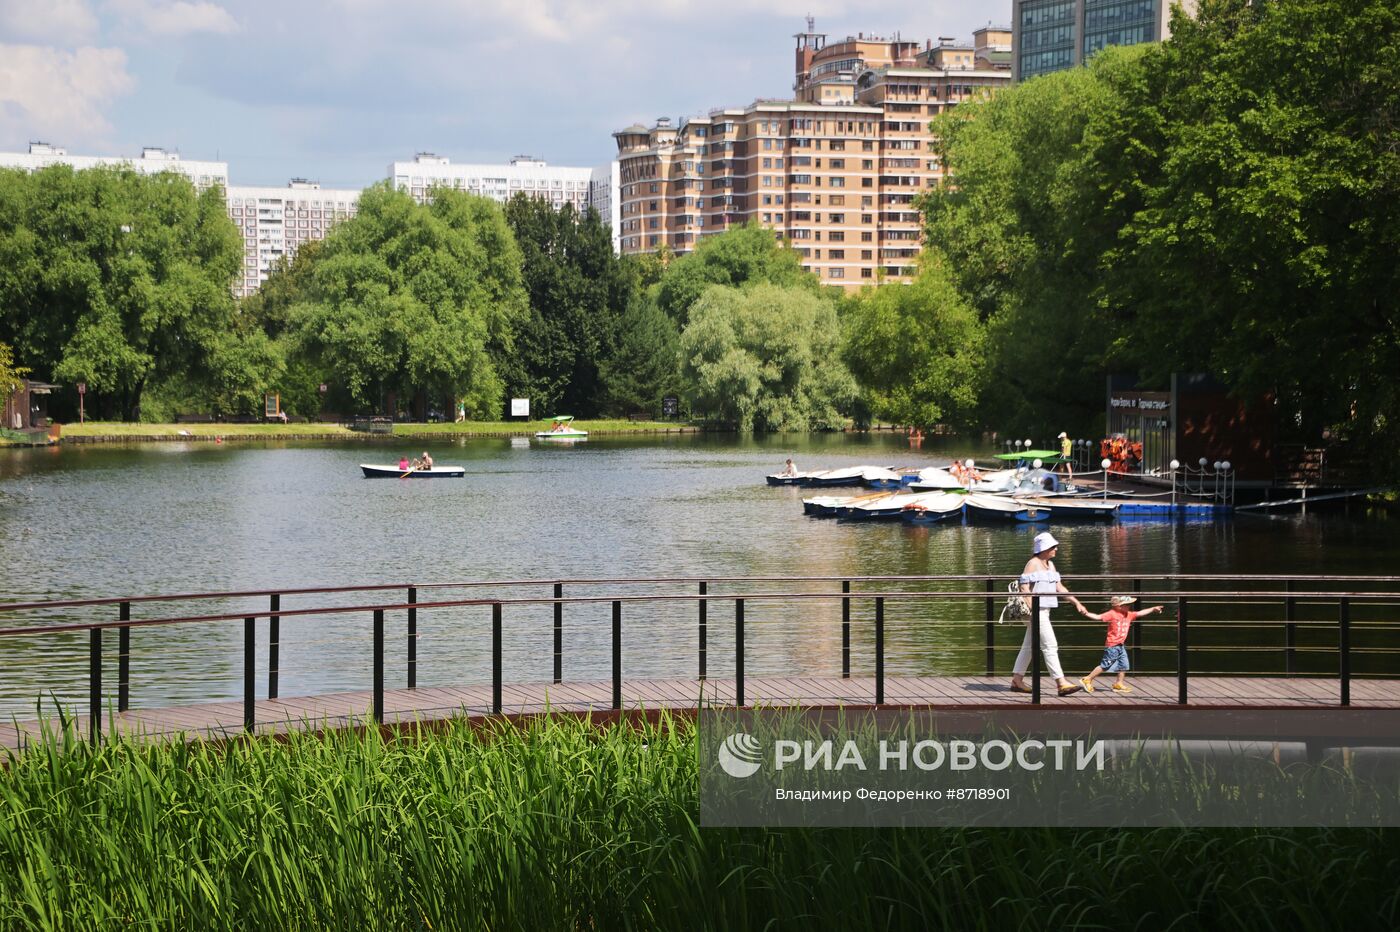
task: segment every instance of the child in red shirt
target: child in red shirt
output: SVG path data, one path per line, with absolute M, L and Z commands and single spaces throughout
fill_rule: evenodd
M 1161 605 L 1135 612 L 1125 608 L 1137 600 L 1132 596 L 1113 596 L 1110 610 L 1101 614 L 1094 614 L 1081 606 L 1080 611 L 1086 617 L 1098 619 L 1108 624 L 1104 651 L 1099 665 L 1079 682 L 1087 694 L 1094 692 L 1093 679 L 1104 673 L 1117 673 L 1117 678 L 1112 688 L 1119 692 L 1131 692 L 1132 688 L 1125 683 L 1126 672 L 1130 669 L 1127 652 L 1124 646 L 1132 622 L 1137 618 L 1163 611 Z

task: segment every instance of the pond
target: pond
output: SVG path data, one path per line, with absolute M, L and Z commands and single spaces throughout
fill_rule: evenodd
M 520 438 L 435 441 L 426 446 L 439 465 L 463 465 L 465 479 L 409 481 L 363 479 L 359 463 L 391 463 L 424 450 L 424 442 L 172 443 L 0 450 L 0 557 L 5 601 L 371 584 L 600 577 L 1016 574 L 1025 562 L 1033 530 L 1024 526 L 930 526 L 811 519 L 800 514 L 804 489 L 768 487 L 763 480 L 791 455 L 806 470 L 870 463 L 921 467 L 994 452 L 973 442 L 928 442 L 914 451 L 898 433 L 748 437 L 720 434 L 599 437 L 577 445 L 551 445 Z M 1214 522 L 1054 525 L 1064 573 L 1385 573 L 1393 571 L 1400 528 L 1392 519 L 1355 510 L 1281 517 L 1244 516 Z M 132 703 L 137 706 L 237 698 L 242 690 L 242 624 L 154 627 L 133 632 Z M 369 618 L 339 614 L 284 621 L 281 638 L 281 695 L 369 688 Z M 841 610 L 836 602 L 754 603 L 747 608 L 748 674 L 839 672 Z M 1 639 L 0 712 L 30 712 L 39 693 L 79 702 L 86 690 L 86 636 Z M 974 672 L 983 666 L 981 626 L 936 623 L 926 608 L 891 603 L 887 623 L 888 673 Z M 419 685 L 489 681 L 489 608 L 420 611 Z M 627 676 L 693 676 L 696 662 L 695 604 L 628 606 L 623 668 Z M 548 680 L 552 669 L 551 608 L 513 607 L 505 619 L 507 680 Z M 610 671 L 609 606 L 567 607 L 565 673 L 567 679 L 604 679 Z M 710 674 L 732 671 L 732 601 L 711 604 Z M 1072 628 L 1061 635 L 1068 670 L 1093 663 L 1102 631 Z M 870 669 L 870 604 L 857 604 L 852 662 L 857 672 Z M 391 686 L 403 684 L 403 616 L 391 612 L 388 665 Z M 541 586 L 527 590 L 448 590 L 435 597 L 549 595 Z M 49 614 L 45 622 L 116 619 L 108 608 Z M 1008 668 L 1021 629 L 998 631 Z M 326 604 L 326 597 L 287 597 L 283 609 Z M 261 599 L 207 608 L 232 611 L 267 609 Z M 171 609 L 137 605 L 133 617 L 152 617 Z M 569 595 L 649 591 L 612 586 Z M 942 620 L 981 618 L 980 604 Z M 259 623 L 259 651 L 266 652 L 266 621 Z

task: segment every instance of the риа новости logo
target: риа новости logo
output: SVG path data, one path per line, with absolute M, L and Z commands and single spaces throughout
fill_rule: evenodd
M 743 778 L 751 776 L 760 769 L 761 753 L 759 742 L 752 736 L 745 733 L 733 733 L 721 745 L 718 752 L 718 760 L 721 767 L 730 777 Z

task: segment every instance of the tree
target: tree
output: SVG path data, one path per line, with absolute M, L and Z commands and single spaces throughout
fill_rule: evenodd
M 20 387 L 29 373 L 29 369 L 15 365 L 12 349 L 6 344 L 0 341 L 0 398 L 6 398 Z
M 185 177 L 171 172 L 147 177 L 125 168 L 99 168 L 76 172 L 68 166 L 52 166 L 33 173 L 0 170 L 0 337 L 11 342 L 21 362 L 56 379 L 89 383 L 88 403 L 101 416 L 139 417 L 143 391 L 168 379 L 197 377 L 209 369 L 214 353 L 227 346 L 233 319 L 232 281 L 242 262 L 242 240 L 225 211 L 223 191 L 215 187 L 198 194 Z
M 836 429 L 842 427 L 857 391 L 856 383 L 840 360 L 840 328 L 833 302 L 805 287 L 762 284 L 743 289 L 711 284 L 690 309 L 690 322 L 681 336 L 682 375 L 692 410 L 701 416 L 736 425 L 742 430 L 785 430 Z
M 655 299 L 659 307 L 683 329 L 687 324 L 691 307 L 711 284 L 739 287 L 765 283 L 780 286 L 802 286 L 814 291 L 819 290 L 819 279 L 802 269 L 800 254 L 776 240 L 770 230 L 752 222 L 739 228 L 701 238 L 694 251 L 670 263 L 655 288 Z
M 917 279 L 908 286 L 889 286 L 867 289 L 855 298 L 843 321 L 846 337 L 844 356 L 851 371 L 868 395 L 872 414 L 896 423 L 925 426 L 941 423 L 974 424 L 985 365 L 984 350 L 985 334 L 974 310 L 953 285 L 945 269 L 938 262 L 926 262 Z
M 673 322 L 646 296 L 638 296 L 629 305 L 620 322 L 618 348 L 601 368 L 600 374 L 606 389 L 605 406 L 610 413 L 621 415 L 642 411 L 654 412 L 663 396 L 679 390 L 678 362 L 679 358 L 679 334 Z
M 613 251 L 610 232 L 592 208 L 581 214 L 570 204 L 556 210 L 547 200 L 519 193 L 506 204 L 505 215 L 523 256 L 523 278 L 530 305 L 530 320 L 518 336 L 515 355 L 507 380 L 512 396 L 531 397 L 541 409 L 557 407 L 589 417 L 601 408 L 605 390 L 599 371 L 600 364 L 617 346 L 619 320 L 635 289 L 635 274 L 629 275 Z
M 460 400 L 473 416 L 499 417 L 504 394 L 499 368 L 514 350 L 515 334 L 527 311 L 520 270 L 521 256 L 498 205 L 488 200 L 445 189 L 434 189 L 432 202 L 424 207 L 383 182 L 364 191 L 356 217 L 334 227 L 313 260 L 305 296 L 289 310 L 290 326 L 297 334 L 297 368 L 310 359 L 331 374 L 350 401 L 363 409 L 392 410 L 391 401 L 401 395 L 412 396 L 422 416 L 433 403 L 448 411 Z

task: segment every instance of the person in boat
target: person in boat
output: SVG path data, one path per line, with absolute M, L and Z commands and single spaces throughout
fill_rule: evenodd
M 788 458 L 785 463 L 785 468 L 779 475 L 786 477 L 794 477 L 798 475 L 798 471 L 792 458 Z
M 1064 594 L 1079 611 L 1085 611 L 1084 606 L 1064 585 L 1053 561 L 1059 542 L 1047 531 L 1036 535 L 1033 541 L 1033 555 L 1026 565 L 1019 580 L 1020 592 L 1040 596 L 1039 619 L 1027 618 L 1027 627 L 1023 642 L 1013 666 L 1011 688 L 1013 692 L 1030 693 L 1033 689 L 1023 681 L 1031 660 L 1032 636 L 1031 624 L 1038 624 L 1042 652 L 1047 670 L 1056 683 L 1061 696 L 1069 695 L 1083 690 L 1081 685 L 1071 683 L 1065 676 L 1059 659 L 1057 639 L 1050 621 L 1050 610 L 1058 606 L 1058 594 Z
M 413 465 L 406 456 L 401 456 L 398 465 L 399 470 L 403 471 L 407 471 L 411 469 Z
M 1061 461 L 1066 473 L 1067 480 L 1073 480 L 1073 473 L 1071 461 L 1072 447 L 1072 442 L 1069 438 L 1066 432 L 1061 431 L 1058 437 L 1060 448 Z
M 421 458 L 418 462 L 421 468 L 429 470 L 433 468 L 433 460 L 427 451 L 424 451 Z

